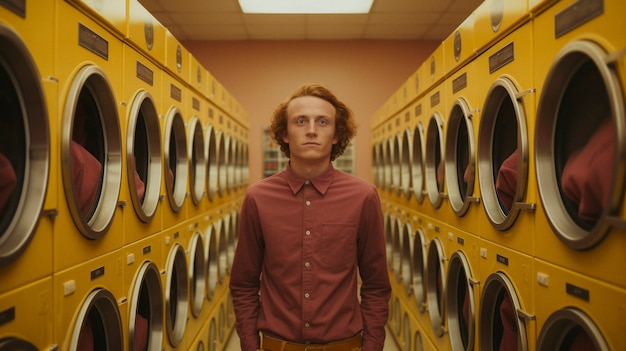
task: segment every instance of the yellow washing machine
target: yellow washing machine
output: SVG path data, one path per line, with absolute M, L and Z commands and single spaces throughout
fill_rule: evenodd
M 206 127 L 205 138 L 205 150 L 206 164 L 207 168 L 205 172 L 206 176 L 206 184 L 207 198 L 209 202 L 208 208 L 213 207 L 216 202 L 216 195 L 218 192 L 219 181 L 218 183 L 218 162 L 217 139 L 216 131 L 211 123 L 210 119 Z
M 54 79 L 54 62 L 48 58 L 54 51 L 54 7 L 54 3 L 36 4 L 32 1 L 24 4 L 22 8 L 11 8 L 6 4 L 0 5 L 0 102 L 3 112 L 0 128 L 0 137 L 3 141 L 0 147 L 1 190 L 0 199 L 0 275 L 2 279 L 0 294 L 51 274 L 53 257 L 52 244 L 54 218 L 58 210 L 57 179 L 58 158 L 56 129 L 58 85 Z
M 405 295 L 407 298 L 412 298 L 411 296 L 413 292 L 413 276 L 412 255 L 414 230 L 409 219 L 406 219 L 403 224 L 399 236 L 401 237 L 400 268 L 401 293 Z
M 181 82 L 171 75 L 163 74 L 163 110 L 166 115 L 162 118 L 163 146 L 164 158 L 163 183 L 165 196 L 169 205 L 164 205 L 163 214 L 163 229 L 167 229 L 172 227 L 188 218 L 188 209 L 190 200 L 187 199 L 188 195 L 189 163 L 186 122 L 187 118 L 187 107 L 188 91 Z
M 162 240 L 164 260 L 164 273 L 162 273 L 162 282 L 164 289 L 165 300 L 164 309 L 165 329 L 163 337 L 163 348 L 166 350 L 185 350 L 192 339 L 187 331 L 189 315 L 190 291 L 189 273 L 190 271 L 186 253 L 186 249 L 189 243 L 188 223 L 182 221 L 181 223 L 169 229 L 165 230 L 160 234 Z
M 205 149 L 205 140 L 203 124 L 197 115 L 193 115 L 187 124 L 188 131 L 187 146 L 187 152 L 189 159 L 189 191 L 191 200 L 188 209 L 188 214 L 190 218 L 196 217 L 207 210 L 207 204 L 204 199 L 206 192 L 205 188 L 206 182 L 206 173 L 207 167 Z
M 199 217 L 191 220 L 188 224 L 188 230 L 191 235 L 187 248 L 189 267 L 188 277 L 189 283 L 189 308 L 187 326 L 187 336 L 191 338 L 190 343 L 201 329 L 210 312 L 210 307 L 206 299 L 206 276 L 205 237 L 202 231 L 201 220 L 203 218 Z
M 163 206 L 168 204 L 161 204 L 161 191 L 163 163 L 161 132 L 158 108 L 161 98 L 161 69 L 145 57 L 127 45 L 124 45 L 124 87 L 123 97 L 127 106 L 125 119 L 123 123 L 126 127 L 125 144 L 125 161 L 126 176 L 123 180 L 123 193 L 127 194 L 128 204 L 126 210 L 124 236 L 124 243 L 126 244 L 161 231 Z
M 211 213 L 204 216 L 203 226 L 204 236 L 206 267 L 205 270 L 206 275 L 205 279 L 206 289 L 206 297 L 211 305 L 214 301 L 218 282 L 218 266 L 219 262 L 218 241 L 218 236 L 216 228 L 214 226 L 214 214 Z
M 219 290 L 228 290 L 227 281 L 228 271 L 229 267 L 228 262 L 228 239 L 229 231 L 228 224 L 226 220 L 226 214 L 224 210 L 220 208 L 217 221 L 213 224 L 216 231 L 218 248 L 218 280 L 221 286 Z M 220 291 L 220 296 L 222 293 Z
M 451 350 L 478 350 L 478 330 L 477 326 L 478 318 L 478 305 L 480 300 L 479 289 L 480 284 L 479 267 L 479 251 L 480 239 L 475 235 L 462 231 L 457 228 L 448 228 L 446 246 L 449 257 L 446 281 L 446 313 L 448 333 Z
M 426 284 L 429 324 L 427 334 L 437 349 L 442 350 L 448 350 L 450 347 L 450 341 L 448 335 L 446 295 L 447 293 L 446 278 L 448 270 L 449 255 L 446 245 L 448 240 L 446 235 L 449 231 L 447 226 L 444 222 L 429 218 L 425 218 L 425 231 L 428 242 L 426 249 Z
M 122 162 L 122 129 L 119 116 L 124 114 L 124 108 L 118 104 L 122 91 L 123 43 L 82 13 L 65 1 L 57 1 L 56 41 L 57 45 L 56 73 L 60 89 L 59 123 L 54 128 L 59 135 L 61 173 L 57 186 L 64 191 L 60 192 L 58 216 L 55 220 L 54 253 L 54 270 L 59 271 L 121 247 L 123 243 L 124 203 L 119 201 L 123 169 Z
M 626 243 L 625 210 L 626 132 L 626 110 L 624 105 L 626 74 L 625 57 L 626 39 L 617 33 L 623 31 L 624 25 L 620 14 L 626 11 L 626 5 L 620 1 L 561 1 L 535 18 L 535 51 L 540 51 L 535 60 L 535 80 L 539 89 L 535 141 L 535 157 L 539 198 L 536 220 L 535 254 L 538 258 L 589 276 L 626 288 L 626 276 L 623 271 L 626 261 L 622 248 Z M 539 35 L 548 31 L 555 35 Z
M 402 350 L 410 351 L 415 350 L 437 350 L 432 344 L 418 323 L 416 319 L 409 310 L 403 308 L 401 320 L 402 321 L 401 334 L 400 338 L 396 340 L 399 347 Z
M 448 202 L 451 209 L 446 221 L 451 226 L 478 236 L 479 230 L 478 225 L 482 210 L 480 203 L 476 162 L 476 145 L 478 136 L 479 116 L 480 118 L 478 103 L 475 91 L 472 87 L 478 84 L 477 75 L 475 71 L 473 62 L 470 62 L 445 81 L 444 85 L 451 94 L 448 100 L 449 104 L 445 137 L 445 171 L 446 187 L 448 195 Z
M 533 257 L 499 245 L 486 240 L 481 240 L 479 244 L 480 263 L 479 264 L 480 296 L 478 320 L 478 350 L 535 350 L 534 343 L 536 336 L 536 323 L 534 313 L 534 286 L 532 281 L 533 267 Z
M 132 46 L 151 58 L 158 65 L 165 66 L 166 38 L 167 29 L 137 0 L 128 0 L 128 21 L 127 42 Z
M 164 300 L 163 287 L 161 279 L 161 272 L 163 268 L 163 254 L 162 235 L 157 233 L 127 245 L 122 248 L 126 264 L 124 268 L 124 291 L 127 301 L 125 313 L 122 317 L 126 337 L 125 344 L 128 350 L 161 350 L 163 345 L 164 317 Z
M 425 159 L 426 141 L 425 128 L 423 123 L 422 100 L 418 100 L 412 107 L 413 113 L 413 117 L 416 121 L 412 127 L 411 156 L 411 183 L 413 194 L 414 195 L 409 205 L 417 211 L 422 212 L 424 207 L 430 206 L 428 199 L 427 201 L 425 167 Z
M 126 36 L 127 28 L 127 0 L 64 0 L 72 4 L 89 16 L 95 19 L 118 37 L 123 38 Z
M 126 295 L 123 282 L 124 258 L 122 250 L 116 250 L 54 274 L 53 279 L 53 306 L 55 318 L 54 327 L 55 340 L 58 344 L 60 351 L 93 349 L 97 347 L 106 350 L 125 350 L 125 333 L 123 329 L 122 312 L 126 307 L 126 302 L 121 298 Z
M 478 6 L 474 12 L 475 17 L 474 21 L 476 37 L 476 45 L 477 51 L 482 52 L 511 32 L 516 30 L 517 28 L 530 20 L 530 15 L 527 2 L 532 0 L 486 0 Z
M 443 83 L 434 87 L 428 94 L 426 102 L 426 110 L 424 114 L 425 150 L 424 160 L 425 182 L 425 187 L 428 201 L 430 206 L 422 206 L 421 209 L 424 215 L 434 218 L 439 218 L 444 219 L 448 217 L 450 212 L 448 205 L 444 203 L 447 196 L 445 186 L 445 133 L 444 129 L 445 119 L 445 100 L 446 92 Z
M 391 272 L 393 273 L 390 277 L 390 279 L 399 289 L 402 283 L 401 272 L 402 265 L 401 246 L 401 236 L 403 231 L 405 216 L 400 211 L 395 214 L 395 219 L 391 229 L 392 238 L 391 245 Z
M 620 350 L 626 348 L 626 339 L 623 326 L 623 312 L 626 307 L 625 301 L 626 291 L 622 288 L 602 282 L 540 260 L 536 260 L 535 265 L 536 276 L 535 299 L 538 337 L 536 351 L 554 350 Z
M 475 61 L 479 84 L 476 86 L 479 92 L 478 101 L 482 103 L 478 135 L 477 152 L 478 177 L 483 211 L 480 217 L 479 226 L 480 236 L 486 239 L 527 254 L 532 254 L 536 195 L 536 186 L 531 152 L 533 135 L 535 98 L 533 77 L 529 72 L 532 62 L 532 27 L 526 24 L 494 45 Z
M 0 347 L 2 351 L 25 350 L 30 351 L 52 349 L 56 341 L 53 335 L 53 321 L 54 317 L 53 310 L 52 277 L 46 277 L 39 280 L 25 284 L 16 289 L 0 294 Z
M 407 304 L 408 308 L 415 317 L 422 328 L 424 332 L 424 336 L 427 336 L 430 328 L 430 323 L 428 311 L 427 290 L 427 258 L 428 242 L 425 226 L 424 217 L 415 213 L 411 216 L 414 230 L 412 248 L 411 260 L 412 264 L 412 294 Z
M 230 141 L 231 137 L 229 133 L 225 130 L 221 130 L 217 133 L 218 169 L 218 193 L 224 202 L 228 199 L 228 186 L 229 181 L 228 176 L 228 170 L 230 151 Z
M 410 113 L 408 110 L 403 113 L 403 121 L 402 125 L 405 126 L 398 136 L 398 143 L 400 152 L 399 157 L 399 175 L 400 177 L 398 190 L 399 194 L 398 198 L 398 203 L 407 206 L 412 195 L 411 182 L 411 163 L 412 141 L 412 132 L 407 123 L 410 119 Z

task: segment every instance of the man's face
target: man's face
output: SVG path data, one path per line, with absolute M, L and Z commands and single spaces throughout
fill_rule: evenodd
M 335 136 L 335 108 L 328 102 L 320 98 L 311 96 L 304 96 L 293 99 L 289 104 L 287 108 L 287 135 L 283 136 L 283 140 L 289 144 L 291 160 L 296 160 L 312 162 L 326 160 L 330 160 L 330 156 L 333 144 L 337 144 L 337 139 Z

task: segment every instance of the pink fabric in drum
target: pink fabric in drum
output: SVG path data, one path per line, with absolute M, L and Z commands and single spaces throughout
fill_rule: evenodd
M 101 163 L 83 147 L 72 140 L 71 146 L 72 168 L 74 185 L 80 211 L 83 217 L 88 214 L 96 199 L 100 181 L 100 175 L 102 168 Z
M 614 126 L 611 120 L 607 119 L 592 136 L 586 146 L 572 153 L 565 165 L 562 176 L 562 185 L 565 196 L 571 201 L 578 205 L 578 213 L 581 219 L 588 221 L 597 221 L 608 203 L 614 166 L 613 162 L 615 157 L 616 144 Z
M 148 320 L 137 312 L 135 321 L 134 338 L 134 350 L 137 351 L 142 350 L 146 350 L 148 342 Z
M 17 184 L 17 178 L 13 167 L 11 163 L 7 157 L 0 153 L 0 216 L 4 215 L 5 210 L 8 203 L 14 191 Z
M 498 171 L 495 187 L 499 199 L 507 209 L 511 209 L 515 196 L 517 187 L 518 175 L 517 163 L 518 161 L 518 151 L 517 149 L 506 159 L 505 159 Z
M 516 313 L 513 306 L 508 294 L 505 295 L 500 306 L 500 315 L 502 323 L 503 329 L 502 333 L 502 337 L 499 349 L 500 351 L 504 351 L 517 350 L 518 340 L 518 335 L 516 319 Z

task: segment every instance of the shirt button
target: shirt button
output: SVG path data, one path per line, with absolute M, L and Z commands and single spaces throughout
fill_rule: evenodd
M 307 236 L 311 235 L 311 233 L 308 229 L 305 233 Z
M 308 328 L 310 327 L 310 324 L 309 323 L 305 323 L 305 327 Z
M 309 206 L 311 203 L 311 201 L 306 201 L 306 205 Z
M 304 264 L 306 268 L 309 268 L 310 266 L 310 262 L 305 262 L 305 264 Z
M 310 294 L 309 293 L 305 293 L 304 297 L 305 295 L 305 298 L 309 299 L 307 298 L 310 298 Z
M 310 184 L 310 182 L 311 181 L 307 180 L 306 179 L 305 184 Z

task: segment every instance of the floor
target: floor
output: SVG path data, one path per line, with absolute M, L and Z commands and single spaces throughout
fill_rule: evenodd
M 231 335 L 230 339 L 224 351 L 240 351 L 239 339 L 236 331 L 233 331 Z M 388 329 L 384 349 L 384 351 L 398 351 L 399 349 L 390 331 Z

